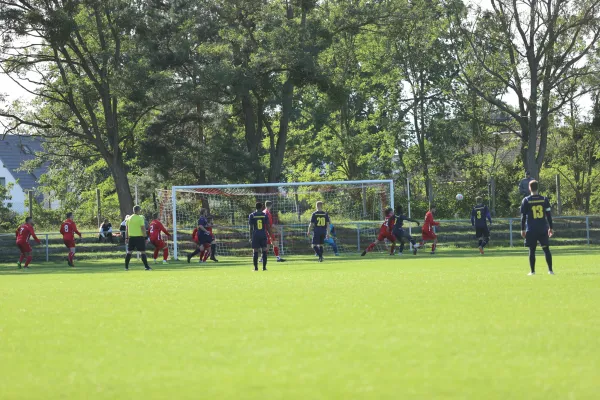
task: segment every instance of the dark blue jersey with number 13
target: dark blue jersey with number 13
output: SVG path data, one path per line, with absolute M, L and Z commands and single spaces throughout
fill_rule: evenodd
M 261 211 L 256 211 L 249 215 L 249 219 L 248 223 L 252 230 L 254 236 L 266 237 L 268 230 L 269 222 L 267 216 Z
M 528 232 L 545 233 L 548 229 L 548 222 L 545 215 L 551 211 L 551 206 L 548 198 L 540 195 L 531 195 L 523 199 L 521 207 L 521 214 L 526 215 L 526 231 Z

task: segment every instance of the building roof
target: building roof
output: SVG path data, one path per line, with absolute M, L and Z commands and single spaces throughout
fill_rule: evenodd
M 47 171 L 47 167 L 38 168 L 30 173 L 23 170 L 19 170 L 24 162 L 35 159 L 35 153 L 43 151 L 41 138 L 18 135 L 5 135 L 2 139 L 0 136 L 0 163 L 4 165 L 18 182 L 23 190 L 32 190 L 38 187 L 38 178 Z

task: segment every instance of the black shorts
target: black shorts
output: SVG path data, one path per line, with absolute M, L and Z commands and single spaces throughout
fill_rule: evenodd
M 476 227 L 476 237 L 479 238 L 486 238 L 490 236 L 488 225 L 483 227 Z
M 200 232 L 197 234 L 198 240 L 198 245 L 202 245 L 212 243 L 213 240 L 212 235 L 201 233 Z
M 526 247 L 536 247 L 538 242 L 543 247 L 548 247 L 549 245 L 549 237 L 547 232 L 540 233 L 531 231 L 527 232 L 526 231 L 526 236 L 525 243 Z
M 268 240 L 266 235 L 253 235 L 252 240 L 252 248 L 255 249 L 262 249 L 267 247 L 267 242 Z
M 145 252 L 146 248 L 145 244 L 145 238 L 143 237 L 130 237 L 129 239 L 127 248 L 129 252 L 137 251 L 144 252 Z
M 412 238 L 412 237 L 409 232 L 403 229 L 394 229 L 393 232 L 393 234 L 397 239 L 403 241 L 401 240 L 406 239 L 410 241 Z
M 324 232 L 316 232 L 316 230 L 313 234 L 312 243 L 314 245 L 323 245 L 325 242 L 326 233 Z

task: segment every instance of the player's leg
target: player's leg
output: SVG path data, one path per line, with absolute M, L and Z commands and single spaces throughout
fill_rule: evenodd
M 394 255 L 396 244 L 397 239 L 396 238 L 393 234 L 388 236 L 388 240 L 391 242 L 390 251 L 390 255 Z
M 76 247 L 75 246 L 73 242 L 72 247 L 69 248 L 69 262 L 71 267 L 75 267 L 74 264 L 74 259 L 76 251 Z
M 157 244 L 153 243 L 151 244 L 153 244 L 155 248 L 154 247 L 153 258 L 155 264 L 157 261 L 158 256 L 160 249 Z
M 268 250 L 267 242 L 267 238 L 264 238 L 262 241 L 261 245 L 262 253 L 262 259 L 263 271 L 267 271 L 267 262 L 268 254 L 267 250 Z
M 552 255 L 549 248 L 549 238 L 547 234 L 543 236 L 542 236 L 539 241 L 542 248 L 544 252 L 549 274 L 554 275 L 552 261 Z
M 254 271 L 258 271 L 258 266 L 259 252 L 259 248 L 253 248 L 253 259 Z
M 190 263 L 192 258 L 197 255 L 201 253 L 204 249 L 204 247 L 201 242 L 197 242 L 197 246 L 195 250 L 187 256 L 188 263 Z
M 22 264 L 26 257 L 26 255 L 22 252 L 20 252 L 20 256 L 17 266 L 18 264 L 18 268 L 20 269 L 22 268 Z
M 526 245 L 529 249 L 529 257 L 530 271 L 529 275 L 535 275 L 536 254 L 535 254 L 537 247 L 537 238 L 533 237 L 533 233 L 529 231 L 526 237 Z
M 212 238 L 210 250 L 210 259 L 214 262 L 218 262 L 218 260 L 216 258 L 217 248 L 216 241 L 213 236 Z
M 148 263 L 145 246 L 146 242 L 144 238 L 140 237 L 135 239 L 137 240 L 136 246 L 137 250 L 141 253 L 141 259 L 144 265 L 146 271 L 147 270 L 151 270 L 151 268 Z
M 24 267 L 25 269 L 29 268 L 29 266 L 32 260 L 32 252 L 30 251 L 25 254 L 25 263 Z
M 379 234 L 376 240 L 369 245 L 363 252 L 360 256 L 364 256 L 375 249 L 376 245 L 384 241 L 385 237 L 385 235 Z
M 163 241 L 161 241 L 161 249 L 163 253 L 163 264 L 165 264 L 168 262 L 169 252 L 167 243 Z
M 281 258 L 280 254 L 280 250 L 278 246 L 278 241 L 279 243 L 278 237 L 274 236 L 271 239 L 272 244 L 273 248 L 273 252 L 276 257 L 278 263 L 279 262 L 285 262 L 285 259 Z
M 434 255 L 437 247 L 438 239 L 436 234 L 432 233 L 432 238 L 433 242 L 432 245 L 432 249 L 431 254 Z
M 482 246 L 481 244 L 482 249 L 482 253 L 483 255 L 483 250 L 488 244 L 490 239 L 490 235 L 489 230 L 487 227 L 483 229 L 482 236 Z

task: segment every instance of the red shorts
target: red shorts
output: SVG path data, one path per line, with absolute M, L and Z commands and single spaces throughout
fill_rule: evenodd
M 20 249 L 21 253 L 31 253 L 32 251 L 31 245 L 27 242 L 25 243 L 17 243 L 18 248 Z
M 70 249 L 70 248 L 74 248 L 76 247 L 75 240 L 73 239 L 64 239 L 64 243 L 66 247 Z
M 380 232 L 379 237 L 378 235 L 377 241 L 383 241 L 386 239 L 394 243 L 396 242 L 396 238 L 392 233 L 384 232 Z
M 435 240 L 437 239 L 437 235 L 433 232 L 433 230 L 422 231 L 422 238 L 424 241 L 429 240 Z
M 152 240 L 151 243 L 155 248 L 161 249 L 165 247 L 165 242 L 162 240 Z

